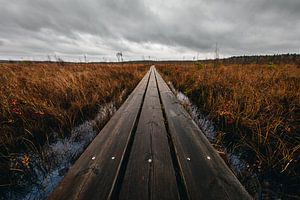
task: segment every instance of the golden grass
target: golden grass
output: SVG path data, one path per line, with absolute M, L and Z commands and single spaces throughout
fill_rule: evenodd
M 0 63 L 0 180 L 0 196 L 4 195 L 8 197 L 11 192 L 14 193 L 30 187 L 39 180 L 38 173 L 43 172 L 48 174 L 47 170 L 51 170 L 52 163 L 44 154 L 43 146 L 46 142 L 50 144 L 56 140 L 57 133 L 63 138 L 72 134 L 71 130 L 86 120 L 94 118 L 97 114 L 99 109 L 107 103 L 112 103 L 118 108 L 141 79 L 150 67 L 146 64 L 77 64 L 58 62 L 60 63 L 39 62 L 16 62 L 14 63 Z M 29 157 L 28 152 L 33 152 L 37 157 L 33 158 Z M 95 128 L 100 130 L 105 122 L 104 120 L 99 126 Z M 36 171 L 33 167 L 37 167 L 40 171 Z
M 215 142 L 226 143 L 227 148 L 235 148 L 242 152 L 244 157 L 251 165 L 252 170 L 261 174 L 271 172 L 275 174 L 290 177 L 300 177 L 300 125 L 299 121 L 300 115 L 300 68 L 294 65 L 252 64 L 243 65 L 233 64 L 226 66 L 213 67 L 213 63 L 197 63 L 186 64 L 160 64 L 156 66 L 162 74 L 165 80 L 170 81 L 178 89 L 183 92 L 218 126 L 219 132 Z
M 117 104 L 120 104 L 120 97 L 129 94 L 146 72 L 149 67 L 144 64 L 79 64 L 57 63 L 32 63 L 22 62 L 20 63 L 4 63 L 0 64 L 0 130 L 0 145 L 4 154 L 3 147 L 9 146 L 9 148 L 18 147 L 20 141 L 26 138 L 30 138 L 35 142 L 42 142 L 48 139 L 50 133 L 54 131 L 64 134 L 68 134 L 72 128 L 87 119 L 94 117 L 100 105 L 113 101 Z
M 245 159 L 251 164 L 250 169 L 257 173 L 264 174 L 271 172 L 279 177 L 286 176 L 290 181 L 289 187 L 293 188 L 299 179 L 300 169 L 299 163 L 300 153 L 300 125 L 299 121 L 300 105 L 300 68 L 295 65 L 246 64 L 242 66 L 238 64 L 214 67 L 214 63 L 196 63 L 173 62 L 172 64 L 164 63 L 155 64 L 165 80 L 173 83 L 175 87 L 185 93 L 218 127 L 216 142 L 226 144 L 226 148 L 234 148 L 243 153 Z M 125 98 L 133 89 L 149 68 L 147 64 L 78 64 L 56 63 L 26 63 L 0 63 L 0 137 L 1 157 L 20 150 L 20 144 L 25 140 L 34 145 L 42 145 L 44 141 L 51 140 L 51 132 L 58 132 L 62 135 L 69 134 L 72 128 L 87 119 L 94 118 L 100 105 L 113 101 L 119 106 Z M 28 160 L 25 156 L 22 162 L 27 164 Z

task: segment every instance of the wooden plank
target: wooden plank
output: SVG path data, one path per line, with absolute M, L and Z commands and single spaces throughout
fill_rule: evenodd
M 179 195 L 176 180 L 175 173 L 172 162 L 164 120 L 161 107 L 154 73 L 151 73 L 150 79 L 137 129 L 130 156 L 124 179 L 119 197 L 119 199 L 158 199 L 162 200 L 167 199 L 179 199 Z
M 126 150 L 131 139 L 131 134 L 135 126 L 142 103 L 149 78 L 150 74 L 150 69 L 135 89 L 125 102 L 101 131 L 71 168 L 60 184 L 50 196 L 49 199 L 53 200 L 57 200 L 61 199 L 65 200 L 70 199 L 74 200 L 77 199 L 108 199 L 112 194 L 122 162 L 124 158 Z
M 155 73 L 157 80 L 159 89 L 167 121 L 168 130 L 169 130 L 174 147 L 176 153 L 182 179 L 184 183 L 187 193 L 188 199 L 235 199 L 237 200 L 252 199 L 235 176 L 227 166 L 189 115 L 181 105 L 156 70 Z

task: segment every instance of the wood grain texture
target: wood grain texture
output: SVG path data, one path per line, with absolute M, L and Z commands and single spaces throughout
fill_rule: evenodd
M 84 152 L 70 169 L 62 181 L 49 198 L 50 200 L 85 199 L 108 199 L 112 192 L 127 146 L 139 112 L 150 75 L 150 70 L 148 72 L 125 102 L 101 131 L 87 148 Z
M 179 199 L 179 197 L 176 180 L 175 173 L 172 162 L 164 120 L 161 107 L 154 73 L 151 73 L 150 79 L 137 129 L 124 179 L 119 197 L 119 199 L 125 199 L 129 200 L 134 199 L 158 199 L 162 200 L 167 199 Z
M 206 199 L 210 200 L 215 199 L 252 199 L 194 122 L 176 98 L 155 68 L 151 68 L 125 102 L 101 131 L 71 168 L 60 184 L 50 196 L 50 200 L 70 199 L 74 200 L 81 199 L 131 199 Z
M 222 159 L 218 154 L 198 127 L 178 101 L 167 85 L 155 69 L 155 73 L 157 80 L 159 89 L 168 124 L 168 127 L 177 156 L 178 161 L 184 183 L 189 199 L 205 199 L 209 200 L 222 199 L 234 199 L 238 200 L 245 199 L 252 199 Z

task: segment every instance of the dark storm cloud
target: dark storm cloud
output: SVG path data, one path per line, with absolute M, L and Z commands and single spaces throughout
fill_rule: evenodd
M 192 54 L 199 51 L 204 57 L 213 51 L 215 43 L 218 42 L 222 55 L 280 53 L 294 52 L 299 53 L 300 39 L 300 0 L 294 0 L 221 0 L 217 1 L 205 0 L 191 0 L 187 1 L 171 0 L 162 1 L 158 0 L 149 1 L 133 0 L 46 0 L 42 1 L 38 0 L 0 0 L 0 55 L 44 55 L 58 53 L 75 56 L 85 54 L 105 56 L 114 55 L 116 51 L 123 51 L 130 55 L 146 55 L 171 58 L 178 54 Z

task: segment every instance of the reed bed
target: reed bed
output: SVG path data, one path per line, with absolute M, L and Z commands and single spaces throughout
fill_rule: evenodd
M 6 190 L 10 186 L 18 185 L 21 176 L 26 176 L 26 172 L 34 158 L 30 158 L 28 153 L 33 151 L 38 154 L 43 145 L 52 143 L 57 137 L 62 138 L 70 137 L 72 133 L 72 129 L 87 120 L 94 118 L 103 104 L 113 103 L 115 107 L 119 107 L 141 79 L 149 68 L 148 64 L 128 64 L 124 63 L 116 64 L 82 64 L 58 62 L 59 63 L 41 62 L 15 62 L 11 63 L 0 63 L 0 164 L 0 189 Z
M 189 97 L 192 101 L 208 118 L 214 122 L 218 130 L 214 143 L 223 145 L 227 151 L 236 151 L 241 158 L 248 162 L 247 173 L 257 174 L 262 185 L 273 181 L 272 188 L 276 182 L 281 187 L 280 192 L 291 195 L 296 193 L 296 197 L 300 195 L 300 161 L 300 121 L 300 68 L 295 64 L 281 64 L 276 65 L 271 63 L 265 64 L 242 64 L 238 63 L 225 65 L 221 63 L 211 62 L 196 62 L 192 63 L 182 63 L 160 64 L 156 66 L 163 76 L 165 80 L 170 81 L 175 87 Z

